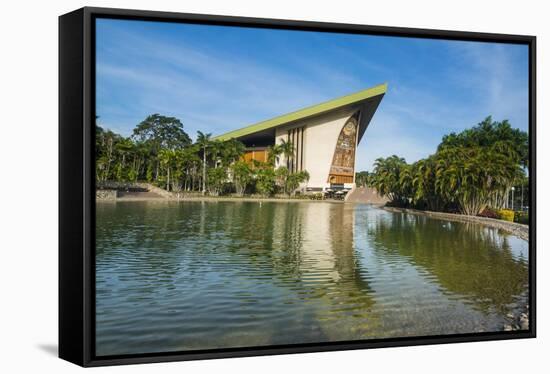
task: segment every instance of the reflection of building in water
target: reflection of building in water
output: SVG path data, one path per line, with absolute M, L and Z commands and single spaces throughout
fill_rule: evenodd
M 330 234 L 331 246 L 336 259 L 335 267 L 341 276 L 356 283 L 359 289 L 366 291 L 369 288 L 367 282 L 363 279 L 363 275 L 359 273 L 360 265 L 360 259 L 357 258 L 356 253 L 354 231 L 356 222 L 355 221 L 356 214 L 354 205 L 346 205 L 340 206 L 334 205 L 330 215 Z
M 261 222 L 266 221 L 265 213 L 270 212 L 268 219 L 262 229 L 265 247 L 279 252 L 273 254 L 274 266 L 283 270 L 288 273 L 291 265 L 296 277 L 304 281 L 316 282 L 322 280 L 335 282 L 361 278 L 357 271 L 361 266 L 355 252 L 354 234 L 355 216 L 354 211 L 355 205 L 323 203 L 267 203 L 255 217 L 255 222 Z M 358 284 L 361 289 L 365 286 L 362 281 L 358 280 Z
M 363 275 L 359 272 L 360 264 L 355 252 L 354 232 L 355 218 L 355 205 L 339 204 L 303 204 L 303 214 L 302 227 L 306 228 L 302 233 L 303 244 L 301 248 L 301 268 L 304 273 L 317 274 L 329 278 L 336 283 L 348 283 L 342 290 L 346 292 L 351 290 L 365 293 L 369 288 Z
M 379 316 L 372 312 L 375 302 L 374 295 L 364 271 L 365 267 L 357 253 L 354 232 L 356 221 L 356 205 L 338 204 L 309 203 L 304 205 L 307 212 L 304 216 L 304 225 L 305 229 L 304 242 L 301 252 L 304 259 L 301 264 L 302 280 L 309 283 L 316 292 L 318 303 L 323 306 L 316 309 L 318 323 L 324 334 L 334 340 L 361 339 L 369 337 L 379 323 Z
M 291 143 L 293 147 L 292 156 L 281 156 L 275 161 L 276 167 L 285 166 L 292 172 L 306 170 L 310 175 L 310 179 L 300 187 L 304 192 L 320 191 L 332 188 L 353 188 L 355 181 L 355 167 L 356 149 L 387 89 L 387 85 L 383 84 L 352 94 L 306 108 L 243 128 L 217 136 L 217 140 L 237 139 L 245 144 L 246 148 L 245 160 L 267 161 L 268 147 L 285 142 Z
M 327 204 L 322 204 L 310 203 L 308 204 L 303 204 L 303 218 L 304 236 L 304 244 L 302 248 L 302 256 L 303 260 L 301 266 L 303 272 L 313 274 L 315 273 L 320 274 L 336 282 L 340 277 L 335 265 L 337 261 L 330 239 L 331 209 Z

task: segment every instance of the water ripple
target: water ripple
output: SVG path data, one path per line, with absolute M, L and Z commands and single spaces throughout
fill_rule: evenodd
M 453 222 L 446 223 L 428 218 L 392 213 L 369 207 L 318 203 L 269 203 L 239 202 L 133 202 L 97 205 L 96 250 L 96 351 L 102 355 L 299 343 L 501 330 L 507 312 L 524 296 L 528 281 L 528 247 L 526 242 L 484 227 Z

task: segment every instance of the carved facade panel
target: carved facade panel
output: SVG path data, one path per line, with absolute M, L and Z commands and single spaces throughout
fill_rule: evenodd
M 337 142 L 329 174 L 328 183 L 353 183 L 355 158 L 358 124 L 357 120 L 354 116 L 348 120 L 340 132 Z

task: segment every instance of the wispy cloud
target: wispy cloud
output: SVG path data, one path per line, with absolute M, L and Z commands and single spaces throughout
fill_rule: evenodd
M 475 109 L 491 114 L 498 119 L 508 119 L 517 127 L 527 130 L 528 126 L 528 61 L 526 57 L 528 52 L 527 46 L 490 43 L 471 43 L 461 42 L 450 45 L 455 57 L 455 63 L 449 73 L 451 82 L 467 89 L 476 102 Z
M 449 53 L 448 63 L 442 70 L 443 80 L 430 82 L 430 72 L 429 68 L 412 82 L 396 77 L 390 83 L 389 91 L 366 133 L 359 150 L 358 167 L 370 171 L 375 158 L 397 154 L 403 157 L 409 162 L 413 162 L 434 152 L 443 135 L 473 126 L 491 114 L 495 120 L 509 119 L 514 127 L 528 130 L 528 82 L 527 51 L 526 47 L 497 44 L 457 42 L 445 45 Z
M 192 132 L 208 127 L 210 131 L 219 133 L 324 100 L 330 97 L 331 93 L 329 89 L 319 87 L 317 82 L 303 79 L 292 72 L 284 71 L 272 66 L 263 66 L 242 56 L 225 56 L 221 53 L 206 53 L 195 50 L 184 42 L 172 43 L 125 33 L 116 36 L 116 31 L 111 31 L 111 35 L 124 41 L 121 46 L 105 50 L 97 66 L 99 111 L 120 117 L 121 97 L 109 98 L 108 87 L 116 86 L 126 98 L 123 111 L 131 111 L 141 118 L 148 113 L 157 112 L 180 116 Z M 344 80 L 344 75 L 326 68 L 318 72 L 333 80 Z M 116 62 L 129 57 L 124 65 Z
M 179 117 L 192 137 L 197 130 L 221 133 L 361 89 L 383 81 L 389 82 L 389 90 L 360 144 L 357 161 L 358 169 L 369 170 L 376 158 L 397 154 L 412 162 L 433 152 L 444 134 L 473 126 L 487 115 L 493 115 L 495 119 L 510 119 L 512 124 L 523 129 L 527 129 L 527 50 L 517 46 L 480 43 L 411 40 L 309 33 L 290 34 L 264 33 L 262 37 L 249 29 L 211 29 L 162 25 L 163 33 L 160 24 L 110 21 L 98 26 L 97 95 L 99 121 L 105 126 L 126 135 L 148 114 L 159 113 Z

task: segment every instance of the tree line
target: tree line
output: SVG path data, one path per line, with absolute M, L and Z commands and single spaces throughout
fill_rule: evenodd
M 507 120 L 496 122 L 489 116 L 477 125 L 458 133 L 454 133 L 444 136 L 435 153 L 410 165 L 404 158 L 395 155 L 385 158 L 377 158 L 372 173 L 366 172 L 357 173 L 357 183 L 372 187 L 390 200 L 389 205 L 439 211 L 455 211 L 467 215 L 479 215 L 487 208 L 500 209 L 507 207 L 512 186 L 528 186 L 527 170 L 529 161 L 528 133 L 512 127 Z
M 275 162 L 282 156 L 290 163 L 294 156 L 294 147 L 292 143 L 283 141 L 268 148 L 266 162 L 256 161 L 244 162 L 245 147 L 243 143 L 235 139 L 221 141 L 212 138 L 212 134 L 198 131 L 195 143 L 184 130 L 183 125 L 178 118 L 152 114 L 136 126 L 128 138 L 96 125 L 95 155 L 96 163 L 96 180 L 99 186 L 113 181 L 134 183 L 144 181 L 174 192 L 200 192 L 204 194 L 218 195 L 230 193 L 236 193 L 241 196 L 247 193 L 257 193 L 268 196 L 278 193 L 290 195 L 294 194 L 299 185 L 309 179 L 308 171 L 290 172 L 288 165 L 275 168 Z

